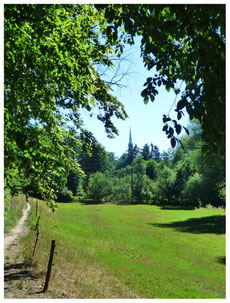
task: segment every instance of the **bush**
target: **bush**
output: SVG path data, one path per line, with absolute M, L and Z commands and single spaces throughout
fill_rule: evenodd
M 154 182 L 151 180 L 145 175 L 143 179 L 143 186 L 141 195 L 144 202 L 147 203 L 152 204 L 154 199 L 155 189 L 155 182 Z
M 221 206 L 224 206 L 225 208 L 226 202 L 226 189 L 225 182 L 223 182 L 221 183 L 221 187 L 218 191 L 218 194 L 219 198 L 222 203 L 221 202 Z
M 96 172 L 95 174 L 91 175 L 89 180 L 87 194 L 88 198 L 92 198 L 95 203 L 100 203 L 107 198 L 108 198 L 111 192 L 111 185 L 107 178 L 100 172 Z
M 193 205 L 200 206 L 198 207 L 202 206 L 202 202 L 201 198 L 203 190 L 203 182 L 202 175 L 198 173 L 193 174 L 195 175 L 190 176 L 188 180 L 185 185 L 185 187 L 182 193 L 185 202 L 186 202 Z
M 175 204 L 176 201 L 175 188 L 176 172 L 166 166 L 163 163 L 158 166 L 157 174 L 157 178 L 153 181 L 151 181 L 149 190 L 151 191 L 152 201 L 153 204 L 162 205 L 171 204 Z
M 112 201 L 113 201 L 119 204 L 129 204 L 131 200 L 131 185 L 127 177 L 122 177 L 124 178 L 115 178 L 112 180 L 113 184 L 111 188 L 112 190 L 112 198 L 111 196 Z
M 73 199 L 73 194 L 71 190 L 67 190 L 69 189 L 67 187 L 63 187 L 65 188 L 62 188 L 58 191 L 57 196 L 57 197 L 56 201 L 59 202 L 71 202 Z

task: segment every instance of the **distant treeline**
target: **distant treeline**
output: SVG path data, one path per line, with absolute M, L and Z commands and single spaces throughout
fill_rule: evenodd
M 141 149 L 137 145 L 129 144 L 126 152 L 122 154 L 120 158 L 116 158 L 113 153 L 107 153 L 100 144 L 96 144 L 90 153 L 80 152 L 78 160 L 82 168 L 85 173 L 84 177 L 70 171 L 70 173 L 56 176 L 55 187 L 57 196 L 56 201 L 63 202 L 71 202 L 76 195 L 80 201 L 98 203 L 111 202 L 121 204 L 126 204 L 143 203 L 161 205 L 187 205 L 197 207 L 204 206 L 210 204 L 217 207 L 221 206 L 225 206 L 225 164 L 224 155 L 217 155 L 214 158 L 205 156 L 202 152 L 201 128 L 197 122 L 193 122 L 190 126 L 190 135 L 186 136 L 181 139 L 182 146 L 177 147 L 175 150 L 171 149 L 167 152 L 160 153 L 158 147 L 152 144 L 145 144 Z M 33 182 L 30 178 L 26 179 L 20 179 L 20 176 L 16 175 L 12 177 L 11 193 L 15 195 L 20 192 L 28 192 L 34 196 L 41 197 L 33 186 Z

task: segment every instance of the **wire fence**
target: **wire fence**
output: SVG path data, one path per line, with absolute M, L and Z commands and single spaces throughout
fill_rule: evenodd
M 112 296 L 104 291 L 100 290 L 102 289 L 98 287 L 94 283 L 88 279 L 78 271 L 77 274 L 81 279 L 81 281 L 85 281 L 89 285 L 103 295 L 105 298 L 110 299 L 117 298 L 117 296 Z M 139 296 L 132 291 L 126 286 L 123 283 L 122 285 L 122 289 L 128 293 L 132 294 L 132 298 L 140 298 L 140 296 Z M 56 269 L 56 272 L 65 279 L 70 282 L 75 283 L 76 281 L 76 279 L 70 279 L 61 272 L 60 271 Z M 59 255 L 58 258 L 59 258 L 64 262 L 69 264 L 69 268 L 73 267 L 73 264 L 69 262 L 64 258 Z M 71 276 L 75 270 L 76 269 L 73 269 L 71 273 L 68 275 Z
M 81 275 L 78 271 L 78 277 L 79 275 L 82 281 L 86 281 L 88 285 L 89 285 L 100 293 L 105 297 L 108 299 L 112 297 L 108 295 L 99 288 L 85 277 L 86 276 Z M 63 272 L 60 272 L 60 271 L 56 269 L 56 272 L 65 279 L 70 282 L 75 283 L 76 280 L 74 280 L 70 279 L 63 274 Z M 66 261 L 66 259 L 60 256 L 58 257 L 64 261 L 64 262 L 69 264 L 71 267 L 72 265 L 70 262 Z M 73 268 L 72 275 L 74 271 L 74 270 Z M 69 275 L 71 275 L 70 273 Z
M 64 264 L 68 264 L 68 270 L 72 268 L 72 269 L 69 273 L 68 271 L 68 276 L 64 274 L 64 271 L 54 266 L 55 275 L 56 274 L 57 274 L 67 281 L 71 283 L 76 283 L 77 279 L 71 278 L 68 277 L 74 276 L 75 272 L 76 274 L 76 269 L 73 265 L 73 264 L 69 262 L 63 257 L 61 255 L 59 252 L 54 253 L 57 254 L 55 259 L 56 259 L 55 263 Z M 95 281 L 93 282 L 86 278 L 86 276 L 77 271 L 78 278 L 79 276 L 81 280 L 82 281 L 87 282 L 84 284 L 86 284 L 96 291 L 102 295 L 103 295 L 103 297 L 108 299 L 117 298 L 117 296 L 112 296 L 111 293 L 109 294 L 103 290 L 99 287 L 96 286 Z M 38 207 L 36 202 L 36 211 L 37 223 L 34 230 L 37 232 L 37 236 L 35 242 L 32 259 L 33 258 L 37 245 L 39 233 L 40 221 L 40 216 L 38 216 Z M 122 285 L 122 290 L 128 292 L 126 293 L 132 294 L 131 298 L 140 298 L 140 297 L 136 295 L 136 294 L 123 284 Z

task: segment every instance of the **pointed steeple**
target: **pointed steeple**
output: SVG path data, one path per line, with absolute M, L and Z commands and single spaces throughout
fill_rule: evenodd
M 128 148 L 131 149 L 133 148 L 132 137 L 131 133 L 131 129 L 130 127 L 129 136 L 129 141 Z

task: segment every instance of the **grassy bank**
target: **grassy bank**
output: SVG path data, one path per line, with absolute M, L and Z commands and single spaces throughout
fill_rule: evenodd
M 33 261 L 37 271 L 45 277 L 50 248 L 51 239 L 56 239 L 56 251 L 49 289 L 60 289 L 66 297 L 85 298 L 225 298 L 225 214 L 223 210 L 206 209 L 194 210 L 171 209 L 145 205 L 121 206 L 108 204 L 102 205 L 86 205 L 78 203 L 68 204 L 59 203 L 55 215 L 40 200 L 39 204 L 40 226 L 40 235 Z M 24 241 L 25 253 L 28 259 L 31 257 L 36 233 L 32 230 Z M 35 223 L 34 211 L 34 204 L 31 220 Z
M 17 196 L 12 197 L 10 194 L 9 190 L 5 190 L 4 195 L 4 232 L 7 232 L 16 225 L 18 221 L 22 215 L 23 209 L 25 206 L 25 195 L 21 194 Z

